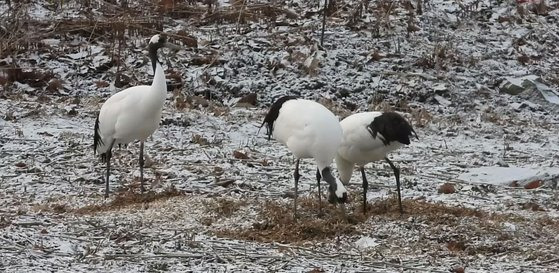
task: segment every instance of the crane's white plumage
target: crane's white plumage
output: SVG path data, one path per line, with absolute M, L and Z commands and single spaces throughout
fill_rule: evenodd
M 298 181 L 299 177 L 298 168 L 300 159 L 307 158 L 314 158 L 318 167 L 317 172 L 317 181 L 319 186 L 321 177 L 328 183 L 330 192 L 329 199 L 330 203 L 344 203 L 347 199 L 347 192 L 341 181 L 337 179 L 332 175 L 330 166 L 336 154 L 342 138 L 343 133 L 337 117 L 323 105 L 313 101 L 301 99 L 294 97 L 282 97 L 273 104 L 263 123 L 267 124 L 268 136 L 272 136 L 278 141 L 287 146 L 297 160 L 294 176 L 295 180 L 295 191 L 294 210 L 296 215 L 296 204 Z
M 159 126 L 163 107 L 166 97 L 167 89 L 165 76 L 162 68 L 157 58 L 157 53 L 158 49 L 165 46 L 170 47 L 175 47 L 174 45 L 167 43 L 165 37 L 159 35 L 155 35 L 150 39 L 149 46 L 149 54 L 154 72 L 153 82 L 150 86 L 146 85 L 131 87 L 124 90 L 111 96 L 102 106 L 95 124 L 94 141 L 94 151 L 99 153 L 102 159 L 107 162 L 106 189 L 105 196 L 108 197 L 108 189 L 110 166 L 111 149 L 116 144 L 126 144 L 136 140 L 140 140 L 140 157 L 141 189 L 144 190 L 143 185 L 143 146 L 144 142 Z
M 396 177 L 398 189 L 398 195 L 400 201 L 400 192 L 399 171 L 388 158 L 387 154 L 406 145 L 410 144 L 410 136 L 417 136 L 409 123 L 400 115 L 394 112 L 365 112 L 351 115 L 340 122 L 343 132 L 342 144 L 340 144 L 336 158 L 336 162 L 341 181 L 345 184 L 349 183 L 354 169 L 354 165 L 358 165 L 362 173 L 363 184 L 364 212 L 366 209 L 366 193 L 368 185 L 364 171 L 364 167 L 367 163 L 384 159 L 390 164 L 394 171 Z
M 106 153 L 114 139 L 114 144 L 126 144 L 136 140 L 144 141 L 158 128 L 161 117 L 162 109 L 166 96 L 166 88 L 165 77 L 161 65 L 157 62 L 157 67 L 155 71 L 155 75 L 151 86 L 143 85 L 128 88 L 110 97 L 103 105 L 99 113 L 99 134 L 102 140 L 102 144 L 98 146 L 96 151 L 102 154 Z

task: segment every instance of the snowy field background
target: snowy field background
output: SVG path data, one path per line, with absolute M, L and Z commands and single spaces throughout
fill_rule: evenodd
M 0 1 L 0 272 L 549 272 L 559 271 L 559 45 L 559 1 L 428 1 L 335 1 L 329 9 L 323 46 L 319 46 L 322 4 L 317 1 L 207 1 L 109 1 L 24 1 Z M 297 223 L 291 219 L 293 158 L 281 144 L 268 140 L 259 128 L 270 102 L 288 93 L 320 101 L 342 118 L 353 112 L 390 109 L 402 112 L 413 125 L 420 139 L 389 156 L 401 167 L 405 215 L 398 215 L 392 170 L 382 162 L 368 165 L 370 213 L 361 214 L 361 176 L 355 173 L 349 187 L 353 223 L 344 222 L 333 207 L 328 206 L 326 216 L 319 218 L 312 160 L 302 161 L 301 218 Z M 160 54 L 170 88 L 161 126 L 146 143 L 146 175 L 149 193 L 139 195 L 138 143 L 115 149 L 110 199 L 103 200 L 105 166 L 93 155 L 93 124 L 100 107 L 109 96 L 127 87 L 150 82 L 152 74 L 147 53 L 147 40 L 162 31 L 184 50 Z

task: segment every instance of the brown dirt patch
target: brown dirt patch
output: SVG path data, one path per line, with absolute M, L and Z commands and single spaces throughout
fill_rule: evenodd
M 298 209 L 299 218 L 296 221 L 293 216 L 293 210 L 292 203 L 289 203 L 267 200 L 257 206 L 258 215 L 256 221 L 250 228 L 238 230 L 239 229 L 221 229 L 216 231 L 217 235 L 231 238 L 264 242 L 274 242 L 291 243 L 332 238 L 341 235 L 355 234 L 356 230 L 355 225 L 345 220 L 342 215 L 339 209 L 324 202 L 323 207 L 323 212 L 324 216 L 318 217 L 318 201 L 311 197 L 300 197 Z
M 142 194 L 129 191 L 125 191 L 117 193 L 117 195 L 114 199 L 107 203 L 98 205 L 91 205 L 79 208 L 72 211 L 77 214 L 93 214 L 99 212 L 111 211 L 118 210 L 129 207 L 134 206 L 145 206 L 149 203 L 157 201 L 165 200 L 173 197 L 186 195 L 183 191 L 179 191 L 175 188 L 171 187 L 162 192 L 147 192 Z
M 249 228 L 221 228 L 214 232 L 219 236 L 227 237 L 235 239 L 265 242 L 300 243 L 335 238 L 342 235 L 358 235 L 369 229 L 365 223 L 372 217 L 377 224 L 401 222 L 401 226 L 408 226 L 421 225 L 423 230 L 431 234 L 424 239 L 437 244 L 446 244 L 446 249 L 452 252 L 481 253 L 499 253 L 511 247 L 505 247 L 499 242 L 511 242 L 516 240 L 503 226 L 504 222 L 514 223 L 521 228 L 538 224 L 542 227 L 558 226 L 558 221 L 550 219 L 543 219 L 534 223 L 520 216 L 505 214 L 489 213 L 474 209 L 416 200 L 403 200 L 404 215 L 400 215 L 397 204 L 395 199 L 385 199 L 369 204 L 367 214 L 362 213 L 361 200 L 356 200 L 352 203 L 346 205 L 350 221 L 346 220 L 339 209 L 323 201 L 323 216 L 318 216 L 319 207 L 317 197 L 301 197 L 298 208 L 299 212 L 299 219 L 294 221 L 292 203 L 268 200 L 249 204 L 245 201 L 233 200 L 219 202 L 209 207 L 214 212 L 218 212 L 211 222 L 217 221 L 221 218 L 230 216 L 235 213 L 228 208 L 236 210 L 241 206 L 247 205 L 256 208 L 257 214 L 254 223 Z M 472 242 L 467 238 L 484 238 L 486 237 L 495 243 L 480 244 Z M 414 220 L 410 222 L 409 218 L 413 216 Z
M 366 222 L 370 217 L 381 218 L 386 221 L 402 221 L 412 215 L 434 225 L 451 225 L 456 224 L 464 218 L 471 217 L 482 219 L 491 216 L 483 212 L 468 208 L 447 206 L 447 205 L 414 200 L 403 200 L 404 216 L 400 215 L 395 199 L 387 199 L 368 204 L 367 214 L 362 213 L 360 200 L 347 205 L 348 219 L 344 217 L 340 209 L 328 204 L 323 199 L 323 215 L 319 217 L 319 203 L 316 197 L 300 197 L 299 202 L 299 219 L 294 221 L 292 204 L 283 202 L 267 200 L 262 203 L 251 205 L 257 208 L 257 218 L 252 227 L 245 229 L 221 229 L 216 231 L 217 235 L 239 239 L 266 242 L 278 242 L 291 243 L 332 238 L 342 235 L 360 234 L 360 224 Z M 235 210 L 247 202 L 240 204 L 228 199 L 227 201 L 217 201 L 209 207 L 211 211 L 218 213 L 218 217 L 228 217 L 232 215 L 231 207 Z
M 404 211 L 403 215 L 400 214 L 397 202 L 395 198 L 380 200 L 376 202 L 368 204 L 367 217 L 374 216 L 385 216 L 393 218 L 398 218 L 410 216 L 420 216 L 430 218 L 428 219 L 438 221 L 446 219 L 450 217 L 473 217 L 480 218 L 489 217 L 490 215 L 481 211 L 469 208 L 454 206 L 449 206 L 444 204 L 425 202 L 427 201 L 404 199 L 402 203 Z M 361 206 L 359 206 L 359 211 L 355 213 L 362 214 Z
M 246 200 L 242 200 L 230 198 L 222 198 L 218 199 L 209 199 L 202 201 L 203 204 L 208 212 L 212 212 L 216 214 L 218 218 L 226 217 L 230 217 L 243 206 L 247 205 L 248 202 Z

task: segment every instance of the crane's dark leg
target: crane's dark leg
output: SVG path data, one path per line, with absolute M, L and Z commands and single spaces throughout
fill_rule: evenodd
M 143 174 L 144 160 L 143 154 L 144 146 L 144 142 L 142 141 L 140 141 L 139 166 L 140 164 L 140 185 L 141 193 L 144 193 L 145 189 L 144 188 L 144 178 Z
M 364 166 L 360 166 L 360 170 L 362 175 L 362 179 L 363 195 L 363 214 L 366 214 L 367 206 L 367 199 L 368 183 L 365 172 Z
M 110 167 L 110 161 L 112 154 L 112 149 L 115 142 L 114 138 L 105 154 L 106 158 L 106 172 L 105 191 L 105 199 L 108 198 L 109 194 L 109 185 Z
M 297 219 L 297 207 L 298 189 L 298 184 L 300 176 L 299 171 L 299 167 L 300 159 L 297 159 L 294 173 L 295 188 L 294 197 L 294 219 Z
M 321 187 L 320 183 L 322 178 L 321 175 L 320 171 L 317 167 L 316 179 L 317 178 L 318 195 L 319 203 L 319 216 L 323 215 L 322 214 L 322 210 L 321 193 Z
M 403 214 L 403 210 L 401 198 L 401 192 L 400 187 L 401 189 L 400 182 L 400 169 L 393 164 L 388 158 L 389 157 L 385 157 L 385 160 L 391 167 L 393 169 L 396 180 L 397 186 L 398 199 L 399 207 L 400 214 Z

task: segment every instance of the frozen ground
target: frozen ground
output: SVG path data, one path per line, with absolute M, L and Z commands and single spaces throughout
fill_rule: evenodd
M 215 19 L 208 14 L 179 18 L 180 5 L 164 18 L 127 23 L 135 32 L 126 34 L 121 52 L 117 52 L 119 36 L 103 24 L 86 24 L 81 1 L 68 1 L 59 10 L 39 1 L 28 1 L 25 12 L 41 31 L 23 25 L 17 30 L 33 42 L 1 58 L 0 84 L 0 272 L 453 272 L 551 272 L 559 271 L 559 194 L 556 189 L 559 176 L 559 106 L 548 102 L 536 89 L 515 96 L 498 92 L 502 80 L 537 74 L 556 92 L 559 81 L 558 1 L 547 1 L 547 13 L 521 12 L 513 2 L 425 1 L 422 14 L 410 18 L 406 2 L 372 1 L 359 18 L 357 1 L 338 1 L 338 9 L 328 21 L 323 52 L 313 44 L 320 36 L 317 4 L 312 1 L 287 1 L 272 20 L 250 0 L 244 10 L 256 19 L 247 23 Z M 374 187 L 369 191 L 370 212 L 364 217 L 360 210 L 360 176 L 355 174 L 350 185 L 352 224 L 342 220 L 335 208 L 327 206 L 325 216 L 318 218 L 313 164 L 307 160 L 302 165 L 302 219 L 296 223 L 291 220 L 293 159 L 285 148 L 257 133 L 269 102 L 283 94 L 296 94 L 323 102 L 342 117 L 353 111 L 394 108 L 406 114 L 421 138 L 390 156 L 402 169 L 405 215 L 399 216 L 393 197 L 395 183 L 391 169 L 380 161 L 366 168 Z M 144 54 L 145 43 L 159 25 L 186 49 L 164 55 L 167 78 L 174 89 L 169 94 L 161 127 L 146 144 L 148 193 L 139 196 L 138 143 L 115 150 L 110 199 L 103 200 L 103 165 L 94 156 L 91 146 L 94 119 L 103 101 L 114 92 L 131 85 L 150 81 L 150 67 Z M 115 1 L 93 3 L 90 12 L 116 25 L 113 13 L 126 13 Z M 52 73 L 46 80 L 33 73 L 12 81 L 8 67 L 15 62 L 25 72 Z M 236 105 L 238 99 L 249 93 L 258 93 L 257 103 Z M 0 12 L 8 18 L 12 11 L 1 1 Z M 197 40 L 196 48 L 187 47 L 186 35 Z M 221 10 L 240 8 L 223 0 Z M 419 30 L 408 33 L 410 21 Z M 205 5 L 183 6 L 205 10 Z M 55 27 L 68 31 L 63 36 Z M 111 59 L 119 59 L 120 68 Z

